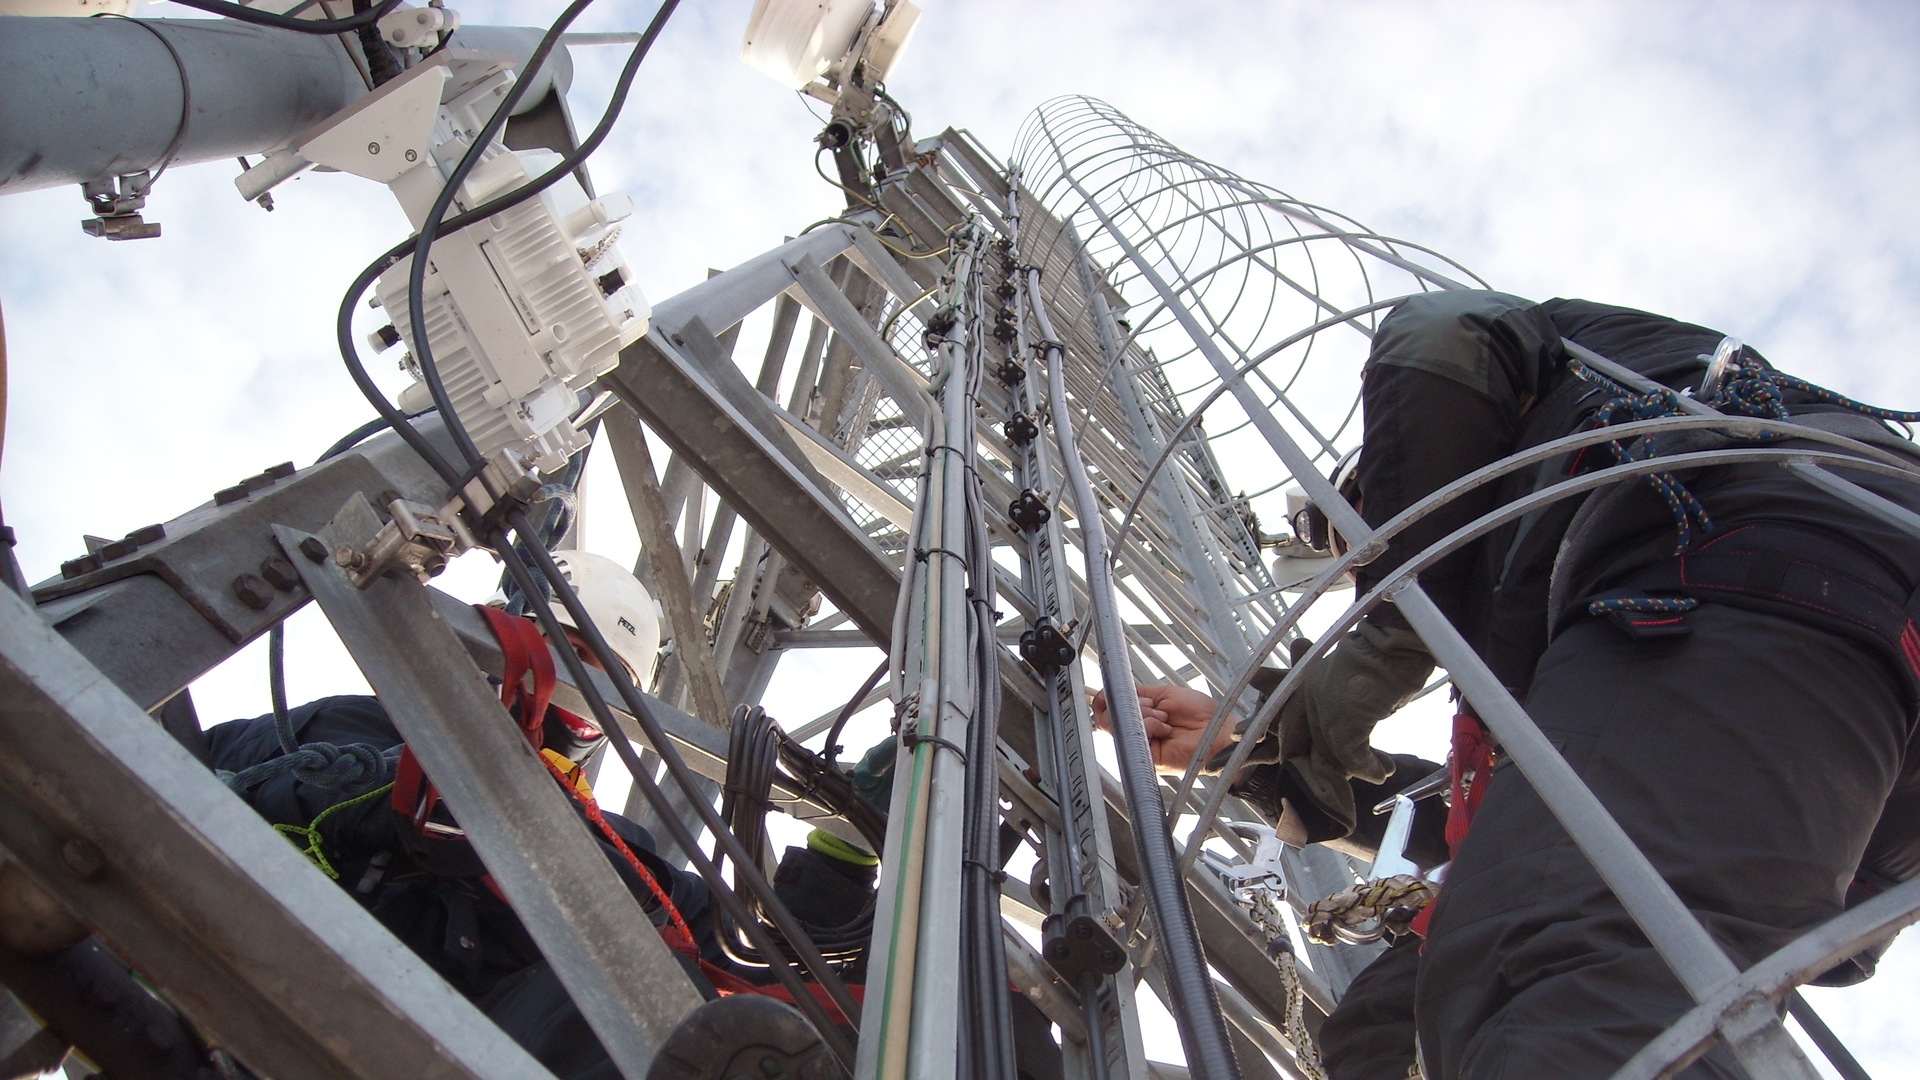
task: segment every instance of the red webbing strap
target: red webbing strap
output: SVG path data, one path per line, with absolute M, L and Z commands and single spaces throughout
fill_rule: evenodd
M 1450 768 L 1451 800 L 1445 831 L 1450 858 L 1455 857 L 1470 828 L 1472 820 L 1489 784 L 1494 761 L 1494 747 L 1484 724 L 1469 711 L 1463 710 L 1454 720 Z
M 415 831 L 424 834 L 425 821 L 438 801 L 438 797 L 409 748 L 404 746 L 397 766 L 390 804 L 396 814 L 412 824 Z
M 738 975 L 701 959 L 699 967 L 721 996 L 748 993 L 763 995 L 791 1004 L 795 1004 L 793 995 L 783 987 L 776 984 L 763 985 L 750 982 Z M 816 983 L 808 982 L 803 985 L 824 1010 L 830 1020 L 836 1024 L 851 1024 L 823 987 Z M 864 984 L 848 984 L 846 988 L 851 998 L 858 1004 L 864 1004 Z
M 510 615 L 498 608 L 476 604 L 503 650 L 502 702 L 536 750 L 541 743 L 541 725 L 557 679 L 552 657 L 536 627 L 528 620 Z M 409 748 L 404 746 L 397 767 L 391 802 L 394 812 L 411 823 L 416 832 L 426 836 L 425 824 L 440 798 Z M 531 690 L 525 683 L 529 671 L 533 676 Z
M 1454 720 L 1449 766 L 1450 774 L 1450 804 L 1445 827 L 1445 837 L 1450 859 L 1456 857 L 1489 784 L 1494 761 L 1494 745 L 1484 724 L 1464 706 Z M 1410 925 L 1410 929 L 1424 938 L 1433 913 L 1439 903 L 1437 897 L 1423 908 Z
M 531 621 L 490 606 L 477 605 L 503 651 L 502 703 L 514 717 L 532 745 L 540 747 L 543 722 L 557 682 L 556 669 L 545 639 Z M 528 688 L 526 677 L 531 672 L 533 684 Z

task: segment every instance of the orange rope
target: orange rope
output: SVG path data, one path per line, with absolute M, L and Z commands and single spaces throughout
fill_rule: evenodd
M 689 955 L 697 954 L 692 932 L 667 892 L 605 819 L 595 800 L 581 792 L 564 772 L 551 760 L 542 756 L 543 764 L 580 805 L 589 819 L 609 842 L 621 853 L 667 912 L 673 934 L 663 932 L 670 946 Z

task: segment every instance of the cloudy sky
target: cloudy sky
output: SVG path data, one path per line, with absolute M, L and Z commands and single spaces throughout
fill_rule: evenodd
M 1099 96 L 1194 154 L 1453 256 L 1502 289 L 1538 298 L 1579 295 L 1669 313 L 1742 336 L 1784 367 L 1878 403 L 1920 408 L 1912 328 L 1920 324 L 1920 118 L 1920 8 L 1909 4 L 1769 3 L 1349 4 L 927 0 L 919 32 L 889 86 L 924 135 L 959 125 L 1004 155 L 1023 116 L 1062 92 Z M 372 413 L 346 379 L 331 339 L 338 296 L 362 264 L 404 235 L 403 218 L 384 191 L 349 176 L 308 176 L 281 189 L 272 215 L 237 199 L 230 162 L 172 170 L 149 201 L 164 238 L 117 245 L 82 235 L 80 193 L 63 189 L 0 197 L 0 291 L 10 362 L 1 498 L 29 576 L 38 580 L 81 551 L 81 533 L 114 536 L 175 515 L 242 477 L 285 459 L 303 463 Z M 805 103 L 737 61 L 749 0 L 688 0 L 640 75 L 620 127 L 592 166 L 601 189 L 628 191 L 640 207 L 622 242 L 644 292 L 661 299 L 834 213 L 839 199 L 812 171 L 814 120 Z M 1920 1044 L 1909 1019 L 1920 988 L 1920 948 L 1904 942 L 1872 988 L 1815 1001 L 1883 1076 L 1902 1075 Z M 264 709 L 263 665 L 250 653 L 204 687 L 202 709 L 215 717 Z M 587 127 L 603 103 L 619 50 L 576 50 L 575 113 Z M 455 2 L 469 23 L 542 21 L 561 4 Z M 638 29 L 652 8 L 602 0 L 579 29 Z M 348 678 L 337 658 L 295 670 L 293 694 L 319 695 Z M 324 635 L 307 620 L 293 648 L 325 653 Z M 595 545 L 631 552 L 632 538 L 610 527 Z M 481 566 L 457 580 L 483 591 L 492 571 Z M 142 15 L 183 15 L 162 3 Z

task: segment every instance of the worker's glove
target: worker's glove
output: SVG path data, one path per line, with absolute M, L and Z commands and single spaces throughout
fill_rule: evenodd
M 1305 671 L 1300 686 L 1283 705 L 1272 727 L 1250 753 L 1249 763 L 1286 763 L 1296 775 L 1303 794 L 1350 832 L 1356 817 L 1349 779 L 1356 778 L 1378 785 L 1393 773 L 1393 759 L 1371 747 L 1370 733 L 1379 721 L 1399 709 L 1422 689 L 1434 666 L 1430 655 L 1412 629 L 1382 626 L 1366 620 L 1345 637 L 1331 653 Z M 1221 752 L 1208 766 L 1224 768 L 1227 752 Z

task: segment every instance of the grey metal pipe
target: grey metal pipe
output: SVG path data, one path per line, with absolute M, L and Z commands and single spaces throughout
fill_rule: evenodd
M 0 194 L 86 182 L 158 168 L 177 134 L 181 137 L 169 163 L 177 166 L 274 150 L 368 92 L 345 40 L 211 19 L 145 20 L 4 17 L 0 19 L 0 179 Z M 455 34 L 454 46 L 528 57 L 544 31 L 532 28 L 469 27 Z M 552 86 L 566 92 L 573 68 L 564 48 L 556 48 L 521 102 L 521 112 L 540 103 Z M 182 133 L 182 101 L 191 98 L 191 110 Z
M 0 193 L 86 182 L 156 168 L 181 126 L 183 86 L 191 85 L 193 109 L 173 163 L 190 163 L 262 152 L 282 144 L 366 92 L 366 85 L 340 40 L 216 20 L 173 20 L 77 19 L 0 17 L 0 139 Z M 178 63 L 157 35 L 164 35 L 180 56 Z

